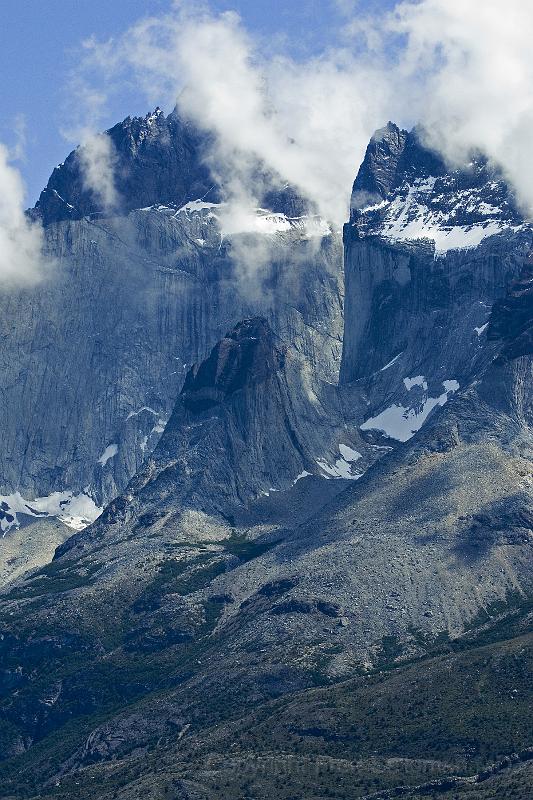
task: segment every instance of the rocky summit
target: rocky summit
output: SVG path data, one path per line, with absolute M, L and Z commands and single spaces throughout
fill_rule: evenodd
M 442 798 L 448 800 L 526 799 L 532 782 L 533 532 L 533 229 L 498 167 L 476 152 L 467 165 L 451 167 L 428 146 L 422 129 L 406 132 L 391 123 L 373 135 L 353 187 L 350 217 L 341 233 L 300 197 L 298 190 L 257 166 L 265 191 L 244 232 L 224 230 L 228 201 L 204 155 L 210 139 L 179 118 L 156 111 L 142 119 L 128 119 L 108 131 L 117 168 L 117 206 L 104 208 L 84 182 L 80 149 L 56 169 L 31 216 L 40 219 L 55 270 L 43 285 L 1 295 L 2 363 L 0 674 L 0 795 L 7 798 L 213 800 Z

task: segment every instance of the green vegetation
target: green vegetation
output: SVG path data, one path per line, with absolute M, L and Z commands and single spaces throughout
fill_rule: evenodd
M 226 551 L 239 558 L 241 562 L 247 562 L 260 556 L 272 549 L 280 542 L 278 541 L 262 543 L 255 540 L 249 540 L 244 537 L 233 535 L 230 539 L 224 540 L 222 543 Z
M 98 563 L 85 565 L 83 568 L 73 569 L 71 564 L 64 564 L 60 562 L 52 562 L 33 575 L 27 586 L 17 587 L 11 591 L 7 597 L 11 600 L 18 599 L 26 599 L 64 592 L 91 585 L 94 576 L 101 569 L 102 565 Z

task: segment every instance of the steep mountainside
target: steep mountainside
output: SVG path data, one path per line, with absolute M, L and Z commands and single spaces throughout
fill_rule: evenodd
M 338 326 L 342 293 L 333 262 L 337 240 L 316 221 L 257 211 L 260 227 L 251 238 L 223 240 L 215 206 L 189 202 L 181 211 L 157 206 L 110 220 L 73 220 L 47 226 L 54 237 L 96 229 L 116 243 L 115 253 L 144 254 L 169 281 L 174 290 L 172 313 L 131 346 L 148 293 L 116 294 L 106 307 L 113 321 L 104 339 L 108 347 L 124 324 L 121 377 L 90 371 L 97 385 L 86 410 L 98 419 L 135 419 L 156 409 L 165 431 L 137 445 L 106 435 L 103 467 L 130 451 L 132 461 L 99 485 L 90 469 L 79 474 L 115 497 L 97 521 L 59 546 L 52 562 L 18 577 L 2 590 L 0 605 L 0 744 L 3 754 L 0 793 L 9 798 L 132 798 L 245 799 L 441 797 L 488 800 L 508 791 L 521 798 L 531 779 L 531 650 L 533 538 L 533 236 L 494 168 L 479 159 L 466 169 L 451 171 L 419 139 L 390 125 L 373 138 L 354 187 L 353 213 L 344 231 L 346 287 L 342 365 L 338 382 Z M 269 229 L 268 295 L 244 302 L 230 276 L 243 246 L 262 244 Z M 153 366 L 177 330 L 188 348 L 171 400 L 168 373 Z M 146 374 L 153 392 L 168 391 L 164 416 L 146 390 Z M 206 284 L 214 293 L 191 321 L 191 304 L 204 302 Z M 216 344 L 209 339 L 227 319 Z
M 495 350 L 487 340 L 488 321 L 492 305 L 520 273 L 533 247 L 532 228 L 520 215 L 513 196 L 496 169 L 479 156 L 466 168 L 449 171 L 440 158 L 423 146 L 416 132 L 407 133 L 390 124 L 375 134 L 353 187 L 351 220 L 344 228 L 346 297 L 359 299 L 346 305 L 341 384 L 353 384 L 368 398 L 364 428 L 403 442 L 412 436 L 435 407 L 442 406 L 459 388 L 467 387 Z
M 214 349 L 209 359 L 189 376 L 168 427 L 144 469 L 96 523 L 61 547 L 54 562 L 13 588 L 3 599 L 4 749 L 17 758 L 5 766 L 5 791 L 31 792 L 31 780 L 48 781 L 63 798 L 88 770 L 101 797 L 107 797 L 108 783 L 125 798 L 134 797 L 153 757 L 159 758 L 160 795 L 169 781 L 198 797 L 225 797 L 232 766 L 243 762 L 259 797 L 270 797 L 279 773 L 262 769 L 276 751 L 302 760 L 305 777 L 290 774 L 287 798 L 305 781 L 307 759 L 324 759 L 323 788 L 358 759 L 357 793 L 341 780 L 340 797 L 366 796 L 369 789 L 440 780 L 458 771 L 468 775 L 530 744 L 526 710 L 532 698 L 527 676 L 531 606 L 532 377 L 533 351 L 512 358 L 508 352 L 533 322 L 533 305 L 529 302 L 519 331 L 502 325 L 500 305 L 493 315 L 497 354 L 468 389 L 459 391 L 420 433 L 343 490 L 341 482 L 303 477 L 283 494 L 275 492 L 244 506 L 240 501 L 243 483 L 249 480 L 247 455 L 226 451 L 228 431 L 260 455 L 257 480 L 280 451 L 288 465 L 300 453 L 284 422 L 292 417 L 285 392 L 286 358 L 263 320 L 241 324 Z M 418 697 L 405 698 L 405 686 L 417 681 L 423 709 L 410 738 L 397 738 Z M 472 684 L 459 719 L 449 676 L 460 671 Z M 505 717 L 497 700 L 501 680 L 517 694 Z M 490 688 L 482 709 L 477 691 L 486 680 Z M 435 680 L 448 688 L 440 699 L 431 695 Z M 376 703 L 387 721 L 372 729 Z M 227 754 L 227 736 L 234 742 L 235 755 Z M 513 285 L 505 304 L 512 303 L 518 289 Z M 474 722 L 482 712 L 486 721 L 480 730 Z M 197 769 L 208 758 L 210 774 Z M 402 759 L 401 771 L 387 759 Z M 30 777 L 20 782 L 21 764 Z M 320 695 L 307 694 L 323 684 Z M 383 724 L 392 726 L 384 740 Z
M 82 527 L 122 490 L 155 445 L 169 417 L 187 371 L 241 318 L 259 313 L 265 316 L 278 336 L 307 362 L 312 386 L 337 381 L 341 351 L 343 288 L 341 235 L 313 215 L 295 218 L 265 210 L 253 212 L 248 232 L 225 237 L 220 220 L 226 206 L 201 200 L 206 188 L 193 134 L 174 113 L 166 118 L 159 113 L 142 120 L 126 120 L 109 133 L 125 161 L 118 173 L 127 202 L 120 215 L 92 216 L 91 195 L 82 189 L 76 152 L 53 174 L 51 182 L 78 211 L 66 215 L 45 210 L 48 187 L 37 208 L 44 214 L 47 251 L 56 263 L 48 279 L 37 287 L 0 296 L 2 386 L 0 392 L 3 439 L 0 455 L 0 488 L 5 516 L 0 520 L 2 531 L 52 513 L 73 527 Z

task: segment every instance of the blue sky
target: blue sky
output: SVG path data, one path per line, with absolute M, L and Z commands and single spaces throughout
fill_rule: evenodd
M 24 120 L 26 128 L 25 155 L 19 166 L 28 188 L 28 204 L 33 204 L 55 164 L 63 160 L 71 147 L 62 137 L 60 131 L 68 121 L 68 102 L 72 102 L 65 90 L 69 75 L 79 59 L 80 42 L 92 35 L 102 40 L 117 35 L 142 16 L 163 12 L 169 8 L 169 0 L 26 0 L 2 0 L 2 24 L 0 28 L 0 73 L 2 77 L 2 91 L 0 97 L 0 140 L 11 146 L 15 143 L 16 120 Z M 231 2 L 213 0 L 209 5 L 215 10 L 233 9 L 240 13 L 247 28 L 267 41 L 275 37 L 284 38 L 294 57 L 319 51 L 332 40 L 335 23 L 339 23 L 334 0 L 301 0 L 297 3 L 280 0 L 247 0 Z M 107 127 L 127 115 L 145 113 L 149 110 L 142 96 L 124 92 L 115 96 L 104 123 Z M 386 0 L 360 0 L 366 9 L 383 5 Z

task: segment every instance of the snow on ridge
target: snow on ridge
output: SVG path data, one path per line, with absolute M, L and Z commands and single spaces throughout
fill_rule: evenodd
M 391 241 L 404 241 L 431 240 L 435 243 L 435 255 L 441 255 L 453 250 L 473 249 L 480 245 L 483 240 L 491 236 L 496 235 L 511 227 L 493 220 L 489 223 L 477 224 L 470 226 L 456 226 L 441 228 L 427 222 L 414 221 L 409 223 L 402 229 L 394 225 L 385 226 L 383 233 L 384 237 Z
M 227 206 L 230 213 L 227 218 L 222 220 L 223 233 L 228 236 L 245 233 L 268 235 L 298 231 L 309 238 L 330 236 L 331 228 L 325 219 L 315 215 L 306 215 L 298 217 L 289 217 L 285 214 L 280 212 L 273 212 L 267 209 L 259 208 L 245 212 L 237 216 L 231 215 L 231 206 Z
M 451 195 L 444 192 L 436 195 L 437 178 L 416 179 L 411 185 L 405 185 L 394 198 L 361 208 L 361 215 L 368 218 L 368 234 L 378 235 L 391 242 L 428 241 L 434 243 L 436 257 L 453 250 L 471 249 L 479 246 L 484 239 L 508 231 L 518 231 L 521 226 L 513 225 L 506 216 L 505 210 L 487 202 L 482 197 L 483 189 L 459 190 Z M 473 214 L 479 217 L 471 224 L 452 224 L 457 212 Z M 445 211 L 438 204 L 445 200 Z
M 20 527 L 19 514 L 35 518 L 56 518 L 74 530 L 82 530 L 97 519 L 104 509 L 97 506 L 87 489 L 75 495 L 72 491 L 54 492 L 48 496 L 27 500 L 18 492 L 5 496 L 0 496 L 0 528 L 3 536 L 12 529 Z
M 211 218 L 219 220 L 223 236 L 228 236 L 246 233 L 269 235 L 298 231 L 309 238 L 330 236 L 332 232 L 330 225 L 325 219 L 316 215 L 307 215 L 296 217 L 289 217 L 283 213 L 260 208 L 246 210 L 233 208 L 231 203 L 213 203 L 198 199 L 188 202 L 176 210 L 175 207 L 157 204 L 140 209 L 145 212 L 172 212 L 173 217 L 177 217 L 182 214 L 190 215 L 200 213 L 206 218 Z M 205 239 L 195 239 L 200 246 L 206 245 Z
M 176 213 L 176 215 L 184 212 L 197 212 L 206 210 L 211 212 L 214 217 L 213 209 L 220 208 L 221 204 L 207 202 L 201 199 L 196 199 L 198 200 L 190 201 L 181 207 L 179 209 Z
M 443 406 L 449 401 L 449 396 L 459 390 L 460 386 L 456 380 L 445 380 L 443 386 L 445 391 L 439 397 L 427 397 L 422 404 L 415 407 L 406 407 L 395 403 L 376 416 L 365 421 L 359 428 L 364 431 L 378 431 L 395 440 L 405 442 L 421 429 L 432 410 L 438 406 Z

